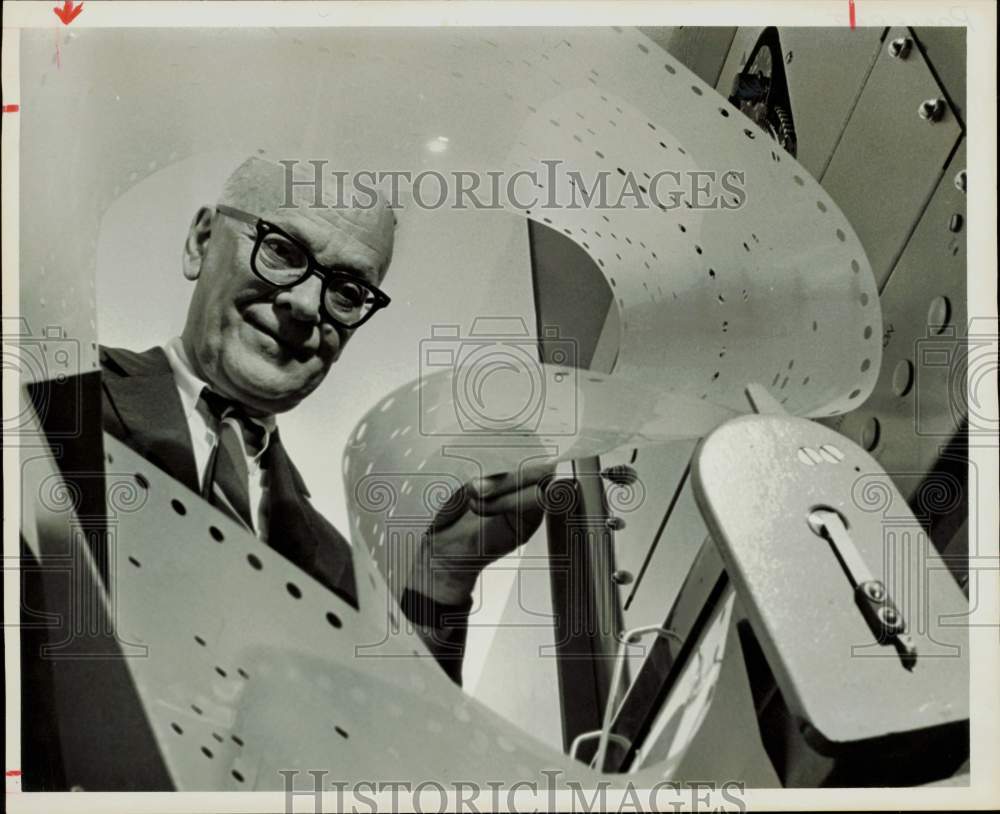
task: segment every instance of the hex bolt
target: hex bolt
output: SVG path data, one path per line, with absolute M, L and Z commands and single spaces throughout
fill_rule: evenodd
M 634 484 L 638 481 L 638 473 L 630 466 L 622 464 L 609 467 L 604 469 L 601 473 L 601 477 L 619 486 L 630 486 Z
M 956 175 L 954 179 L 954 184 L 956 189 L 963 193 L 966 193 L 967 187 L 967 173 L 965 169 L 961 169 Z
M 611 516 L 606 519 L 605 524 L 606 528 L 613 531 L 620 531 L 626 528 L 626 523 L 624 519 L 619 517 Z
M 909 56 L 913 43 L 911 39 L 907 37 L 901 37 L 891 41 L 888 47 L 888 52 L 892 58 L 904 60 Z
M 921 103 L 918 109 L 918 114 L 920 118 L 931 123 L 939 121 L 943 117 L 946 107 L 944 100 L 939 98 L 934 99 L 928 99 Z
M 632 583 L 634 579 L 632 573 L 626 570 L 620 569 L 614 571 L 611 578 L 616 585 L 627 585 Z

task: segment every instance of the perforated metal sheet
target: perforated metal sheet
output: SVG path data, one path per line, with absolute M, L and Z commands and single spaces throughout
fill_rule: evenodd
M 327 771 L 327 782 L 381 781 L 548 782 L 542 771 L 560 771 L 559 782 L 575 781 L 590 789 L 602 777 L 537 741 L 462 692 L 445 675 L 416 638 L 397 626 L 398 610 L 369 557 L 357 550 L 354 561 L 361 596 L 360 611 L 354 610 L 115 439 L 104 436 L 109 462 L 108 490 L 116 541 L 112 598 L 119 639 L 146 650 L 127 661 L 169 770 L 179 790 L 284 789 L 280 770 L 299 770 L 296 786 L 312 790 L 310 770 Z M 670 758 L 630 777 L 640 788 L 669 776 L 705 713 L 715 676 L 701 677 L 677 698 L 692 718 L 668 751 Z M 700 660 L 711 662 L 719 641 L 714 639 Z
M 564 234 L 589 253 L 613 292 L 619 327 L 617 363 L 610 377 L 524 361 L 526 339 L 496 331 L 454 333 L 421 350 L 422 360 L 439 351 L 447 361 L 429 367 L 417 384 L 399 389 L 375 407 L 358 426 L 343 462 L 354 533 L 375 551 L 386 573 L 401 568 L 385 559 L 386 525 L 396 518 L 430 517 L 434 508 L 410 479 L 431 471 L 451 481 L 517 468 L 528 460 L 562 460 L 632 446 L 700 436 L 748 406 L 742 390 L 749 381 L 762 382 L 792 414 L 833 415 L 859 406 L 872 388 L 881 358 L 879 301 L 864 252 L 842 214 L 808 173 L 724 102 L 723 98 L 637 32 L 613 30 L 564 34 L 511 32 L 464 38 L 455 47 L 473 74 L 452 72 L 456 92 L 479 83 L 499 124 L 474 161 L 497 159 L 509 175 L 529 170 L 538 180 L 538 206 L 522 214 Z M 603 171 L 619 181 L 633 177 L 640 198 L 651 189 L 658 172 L 743 174 L 747 199 L 722 198 L 732 209 L 696 208 L 689 194 L 674 206 L 570 207 L 548 203 L 570 201 L 580 180 L 549 166 L 557 158 L 590 184 Z M 375 481 L 384 484 L 377 505 L 366 497 Z M 507 370 L 501 386 L 486 383 L 496 370 Z M 481 76 L 504 75 L 502 89 Z M 509 153 L 490 153 L 507 140 Z

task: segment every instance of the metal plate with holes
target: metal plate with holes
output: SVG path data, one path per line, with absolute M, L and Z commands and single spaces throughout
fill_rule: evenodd
M 882 293 L 884 360 L 876 390 L 859 409 L 832 422 L 840 432 L 873 452 L 906 498 L 910 499 L 968 413 L 966 370 L 974 371 L 989 354 L 990 331 L 967 346 L 966 278 L 966 194 L 955 187 L 955 176 L 966 169 L 964 141 L 947 169 Z M 931 488 L 951 491 L 946 484 L 938 483 Z
M 961 722 L 968 718 L 968 602 L 891 481 L 872 457 L 825 426 L 788 416 L 749 416 L 732 421 L 708 437 L 696 457 L 692 474 L 700 505 L 782 693 L 792 712 L 809 724 L 815 747 L 828 754 L 853 743 Z M 852 540 L 875 578 L 882 580 L 907 622 L 919 654 L 913 671 L 905 669 L 894 646 L 878 644 L 855 604 L 853 590 L 829 542 L 813 533 L 806 520 L 811 511 L 824 505 L 844 517 Z
M 690 26 L 682 27 L 639 28 L 641 31 L 708 84 L 715 85 L 737 30 L 733 27 L 714 26 L 710 27 Z
M 798 143 L 797 160 L 816 177 L 821 179 L 880 48 L 883 28 L 875 27 L 815 29 L 811 28 L 781 27 L 778 31 L 785 62 L 785 69 Z M 740 29 L 717 85 L 719 92 L 728 97 L 735 75 L 742 70 L 762 28 L 752 27 Z M 830 81 L 833 71 L 837 81 Z
M 924 120 L 918 112 L 923 102 L 942 98 L 939 86 L 919 51 L 913 48 L 906 59 L 895 58 L 883 47 L 823 178 L 823 186 L 854 224 L 867 253 L 880 290 L 885 283 L 913 225 L 936 187 L 941 172 L 961 133 L 961 127 L 947 106 L 939 121 Z M 906 29 L 890 29 L 886 42 L 909 35 Z
M 861 403 L 879 364 L 880 345 L 857 332 L 880 323 L 877 295 L 860 243 L 830 198 L 803 168 L 730 108 L 716 92 L 637 31 L 593 29 L 558 35 L 515 33 L 461 40 L 461 52 L 477 73 L 456 77 L 455 94 L 476 85 L 472 116 L 486 99 L 512 129 L 498 128 L 474 159 L 537 176 L 538 202 L 523 214 L 579 244 L 607 281 L 619 316 L 617 362 L 611 374 L 581 373 L 523 358 L 519 326 L 501 331 L 484 320 L 424 345 L 440 359 L 419 381 L 395 390 L 365 414 L 345 451 L 344 470 L 354 539 L 386 558 L 387 526 L 395 517 L 426 517 L 429 507 L 421 485 L 428 471 L 462 481 L 473 475 L 517 470 L 527 460 L 565 460 L 627 447 L 698 437 L 728 417 L 719 412 L 749 410 L 743 391 L 748 379 L 761 381 L 791 413 L 811 415 L 842 413 Z M 731 195 L 728 210 L 680 200 L 643 207 L 564 206 L 603 172 L 613 180 L 633 178 L 640 198 L 655 189 L 653 178 L 663 171 L 680 173 L 745 172 L 746 200 Z M 375 477 L 387 485 L 377 506 L 363 497 Z M 550 170 L 548 156 L 557 156 L 585 180 Z M 430 66 L 440 57 L 436 42 L 420 59 Z M 507 138 L 509 149 L 497 156 L 490 153 Z M 502 90 L 485 80 L 503 74 Z M 501 366 L 507 375 L 491 376 Z
M 353 610 L 271 550 L 111 437 L 104 437 L 117 474 L 108 485 L 128 495 L 128 509 L 116 517 L 117 550 L 113 607 L 120 639 L 146 647 L 148 657 L 129 659 L 129 666 L 172 777 L 180 790 L 283 789 L 281 769 L 300 768 L 295 787 L 311 790 L 313 779 L 304 769 L 328 770 L 338 782 L 369 780 L 383 768 L 394 781 L 418 783 L 431 776 L 439 781 L 544 781 L 543 768 L 590 789 L 603 777 L 518 730 L 453 685 L 413 635 L 386 627 L 396 608 L 369 557 L 355 551 L 361 611 Z M 674 757 L 629 778 L 640 788 L 669 776 Z

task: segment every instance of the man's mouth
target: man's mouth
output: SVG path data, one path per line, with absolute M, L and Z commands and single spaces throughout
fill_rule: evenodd
M 245 321 L 258 333 L 265 337 L 284 353 L 301 362 L 307 361 L 315 354 L 312 350 L 306 347 L 301 343 L 294 343 L 281 336 L 279 332 L 270 328 L 251 318 L 244 317 Z

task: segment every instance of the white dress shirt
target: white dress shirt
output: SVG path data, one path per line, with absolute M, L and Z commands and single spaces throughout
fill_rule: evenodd
M 208 462 L 218 437 L 216 424 L 206 410 L 198 410 L 202 390 L 209 385 L 197 377 L 191 365 L 180 338 L 175 336 L 163 346 L 171 367 L 189 429 L 199 478 L 199 486 L 203 486 Z M 248 487 L 249 502 L 256 519 L 255 527 L 259 538 L 267 541 L 267 511 L 268 471 L 260 466 L 262 457 L 267 448 L 276 425 L 275 417 L 270 416 L 265 419 L 250 419 L 264 430 L 264 440 L 259 452 L 252 455 L 244 449 L 249 478 Z

